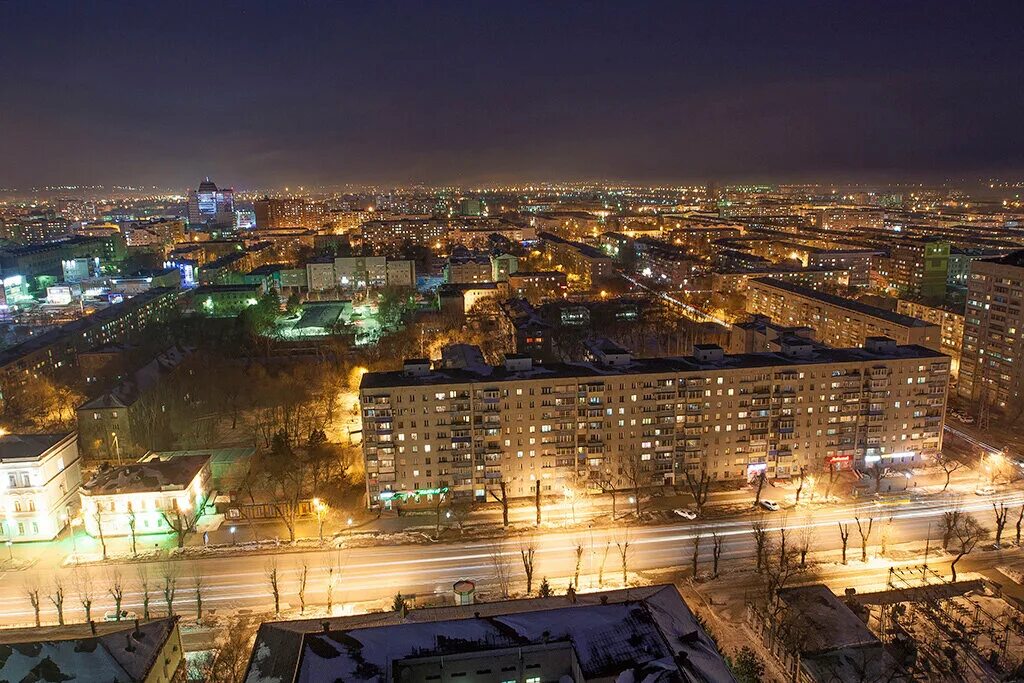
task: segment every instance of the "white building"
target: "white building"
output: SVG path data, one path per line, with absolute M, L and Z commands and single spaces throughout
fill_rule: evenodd
M 210 456 L 206 454 L 173 457 L 166 460 L 157 459 L 116 467 L 102 467 L 96 475 L 81 487 L 82 509 L 86 531 L 94 537 L 99 536 L 101 526 L 104 536 L 121 536 L 133 534 L 131 526 L 134 521 L 136 535 L 171 532 L 174 528 L 167 520 L 177 522 L 178 515 L 187 520 L 198 520 L 211 495 L 211 479 Z
M 16 542 L 51 540 L 57 536 L 74 513 L 73 507 L 77 507 L 77 492 L 81 482 L 80 459 L 76 433 L 63 434 L 7 434 L 0 437 L 0 495 L 3 507 L 2 534 L 4 539 Z

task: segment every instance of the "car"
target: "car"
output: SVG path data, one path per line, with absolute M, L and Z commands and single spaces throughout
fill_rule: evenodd
M 693 520 L 697 518 L 697 515 L 695 511 L 688 509 L 683 509 L 674 509 L 673 512 L 677 515 L 684 518 L 684 519 Z
M 781 508 L 777 502 L 770 500 L 760 500 L 760 506 L 765 509 L 771 511 L 777 511 Z
M 993 495 L 995 492 L 995 487 L 991 485 L 984 485 L 982 486 L 978 486 L 975 491 L 975 495 L 984 496 Z
M 134 612 L 126 610 L 121 610 L 121 612 L 112 611 L 104 613 L 104 621 L 108 622 L 121 621 L 130 621 L 138 619 L 138 615 Z

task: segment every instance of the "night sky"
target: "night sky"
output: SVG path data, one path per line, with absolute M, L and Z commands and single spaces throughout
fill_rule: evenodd
M 190 187 L 203 175 L 239 188 L 346 182 L 467 182 L 574 179 L 676 180 L 935 179 L 1024 170 L 1024 2 L 985 3 L 917 2 L 614 2 L 393 3 L 375 2 L 45 2 L 10 0 L 0 3 L 0 187 L 66 183 L 126 183 Z

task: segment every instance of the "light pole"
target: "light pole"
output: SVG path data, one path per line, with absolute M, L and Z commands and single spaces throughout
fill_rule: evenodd
M 229 530 L 230 534 L 232 547 L 236 544 L 236 539 L 235 535 L 236 531 L 236 527 L 234 526 L 230 526 Z
M 323 525 L 325 517 L 329 508 L 327 504 L 318 498 L 314 498 L 312 501 L 314 510 L 318 523 L 318 535 L 320 544 L 323 544 Z
M 6 545 L 8 549 L 9 553 L 9 559 L 13 562 L 14 558 L 13 557 L 13 541 L 9 539 L 6 541 Z

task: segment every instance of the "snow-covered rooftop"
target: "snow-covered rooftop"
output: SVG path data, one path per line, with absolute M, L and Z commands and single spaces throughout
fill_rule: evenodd
M 393 680 L 396 670 L 430 657 L 455 656 L 484 664 L 508 648 L 570 649 L 584 680 L 617 680 L 653 683 L 675 681 L 733 681 L 732 676 L 715 647 L 673 586 L 665 585 L 637 589 L 578 595 L 575 602 L 559 597 L 414 610 L 404 615 L 392 612 L 331 619 L 324 621 L 269 622 L 261 625 L 249 666 L 246 683 L 277 683 L 334 680 L 381 683 Z

